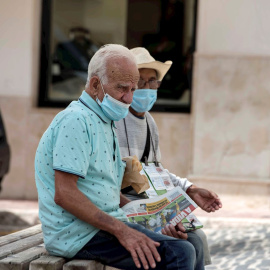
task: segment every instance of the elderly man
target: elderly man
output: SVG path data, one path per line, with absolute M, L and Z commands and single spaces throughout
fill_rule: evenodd
M 161 156 L 159 146 L 159 138 L 157 125 L 148 111 L 151 109 L 157 98 L 157 91 L 163 78 L 173 63 L 169 60 L 164 63 L 155 60 L 145 48 L 138 47 L 130 50 L 135 56 L 140 74 L 140 78 L 138 84 L 138 88 L 135 92 L 133 98 L 127 117 L 120 121 L 116 122 L 117 132 L 120 148 L 122 156 L 136 155 L 142 162 L 147 156 L 148 161 L 156 161 L 160 162 Z M 222 205 L 217 195 L 212 192 L 205 189 L 199 188 L 194 185 L 185 178 L 181 178 L 169 172 L 168 172 L 172 181 L 175 186 L 179 186 L 184 189 L 191 198 L 203 209 L 208 212 L 218 210 Z M 171 225 L 166 227 L 162 232 L 167 235 L 185 239 L 187 238 L 194 246 L 196 250 L 201 243 L 198 239 L 198 236 L 203 241 L 204 249 L 204 259 L 205 265 L 210 264 L 211 260 L 206 237 L 203 231 L 199 230 L 185 234 L 184 227 L 179 224 L 177 229 Z M 130 186 L 122 191 L 128 199 L 135 200 L 145 198 L 146 194 L 137 194 Z
M 35 161 L 35 175 L 39 201 L 39 211 L 46 248 L 51 255 L 82 259 L 97 260 L 105 264 L 122 269 L 152 268 L 163 269 L 204 269 L 201 257 L 197 258 L 193 246 L 187 241 L 153 233 L 139 225 L 129 223 L 124 213 L 120 207 L 129 201 L 120 193 L 120 189 L 125 166 L 121 159 L 120 151 L 115 132 L 114 121 L 124 118 L 127 114 L 139 78 L 139 74 L 134 56 L 127 48 L 120 45 L 110 44 L 99 49 L 92 58 L 89 64 L 86 87 L 78 101 L 74 101 L 64 110 L 57 114 L 48 128 L 43 135 L 37 149 Z

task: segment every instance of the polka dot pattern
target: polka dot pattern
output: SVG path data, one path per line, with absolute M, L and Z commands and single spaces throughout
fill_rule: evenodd
M 84 91 L 80 98 L 82 101 L 74 101 L 64 110 L 57 115 L 41 138 L 36 154 L 35 165 L 35 175 L 39 198 L 40 218 L 43 227 L 44 239 L 45 244 L 50 254 L 59 256 L 72 257 L 95 235 L 98 229 L 80 220 L 59 206 L 55 204 L 54 199 L 55 190 L 54 183 L 54 170 L 59 170 L 73 174 L 78 175 L 78 179 L 77 186 L 97 207 L 110 215 L 122 220 L 126 220 L 124 213 L 119 207 L 120 197 L 120 188 L 125 166 L 121 160 L 118 144 L 114 129 L 109 119 L 105 116 L 97 103 Z M 113 156 L 116 157 L 114 161 Z

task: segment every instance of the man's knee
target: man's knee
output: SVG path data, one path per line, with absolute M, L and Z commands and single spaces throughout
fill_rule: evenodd
M 192 263 L 195 262 L 196 258 L 196 251 L 193 245 L 187 241 L 185 240 L 181 241 L 177 241 L 179 247 L 178 248 L 179 251 L 181 255 L 185 260 L 189 260 L 190 259 Z M 177 254 L 176 255 L 177 257 Z
M 165 241 L 161 242 L 161 244 L 160 248 L 162 249 L 161 253 L 164 261 L 162 262 L 168 265 L 173 265 L 177 268 L 171 268 L 174 269 L 194 269 L 196 262 L 196 253 L 195 249 L 192 244 L 185 240 L 179 240 L 175 239 L 174 241 Z
M 197 229 L 199 230 L 194 230 L 196 231 L 192 232 L 199 236 L 203 243 L 205 244 L 206 243 L 207 245 L 207 237 L 203 230 L 201 229 Z
M 203 242 L 199 235 L 196 234 L 192 232 L 188 233 L 188 240 L 195 248 L 197 252 L 203 250 Z

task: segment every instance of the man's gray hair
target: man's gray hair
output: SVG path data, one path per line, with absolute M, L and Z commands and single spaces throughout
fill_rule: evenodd
M 103 79 L 102 83 L 108 83 L 108 78 L 106 70 L 107 66 L 107 61 L 111 59 L 112 58 L 116 59 L 117 58 L 123 58 L 123 57 L 128 59 L 135 64 L 136 64 L 136 60 L 134 55 L 132 54 L 128 48 L 122 45 L 116 44 L 109 44 L 102 46 L 94 55 L 91 59 L 88 66 L 88 74 L 87 81 L 85 87 L 86 88 L 88 88 L 90 80 L 93 76 L 98 76 L 98 77 Z

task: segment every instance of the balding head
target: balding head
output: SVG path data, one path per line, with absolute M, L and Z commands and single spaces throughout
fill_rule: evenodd
M 97 76 L 103 79 L 105 84 L 111 76 L 113 79 L 123 68 L 123 63 L 128 63 L 136 66 L 136 60 L 134 56 L 129 49 L 124 46 L 116 44 L 108 44 L 101 47 L 94 55 L 91 59 L 89 63 L 88 70 L 88 76 L 86 84 L 86 89 L 89 85 L 90 77 Z

